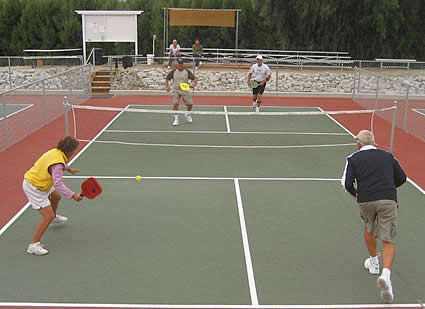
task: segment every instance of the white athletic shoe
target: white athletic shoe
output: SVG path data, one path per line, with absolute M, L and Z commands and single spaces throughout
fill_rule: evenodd
M 252 105 L 253 110 L 255 113 L 257 106 L 256 102 L 255 101 Z
M 32 254 L 39 255 L 37 256 L 46 255 L 48 252 L 48 250 L 44 249 L 42 244 L 39 242 L 33 244 L 29 244 L 27 251 L 27 253 Z
M 380 294 L 381 299 L 386 303 L 392 303 L 394 298 L 393 293 L 392 287 L 391 280 L 386 277 L 383 275 L 382 275 L 378 277 L 377 282 L 377 286 L 381 289 Z
M 175 118 L 173 122 L 173 126 L 178 126 L 179 124 L 179 119 L 177 118 Z
M 170 69 L 172 67 L 168 66 L 167 65 L 167 69 Z
M 378 275 L 380 273 L 380 269 L 379 261 L 376 263 L 375 263 L 370 259 L 372 258 L 367 258 L 364 262 L 364 268 L 368 270 L 370 274 L 374 275 Z
M 186 122 L 191 123 L 193 122 L 192 118 L 190 114 L 185 114 L 185 116 Z
M 58 215 L 56 215 L 55 219 L 51 222 L 54 224 L 63 224 L 67 222 L 68 220 L 68 218 L 64 216 Z

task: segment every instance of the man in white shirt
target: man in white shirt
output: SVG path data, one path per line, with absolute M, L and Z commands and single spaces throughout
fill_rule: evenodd
M 173 60 L 177 59 L 178 56 L 179 58 L 180 52 L 180 46 L 177 41 L 178 40 L 174 39 L 172 44 L 169 47 L 169 54 L 168 69 L 170 69 L 172 64 Z
M 255 64 L 250 67 L 249 71 L 247 81 L 249 88 L 250 86 L 251 78 L 260 84 L 255 88 L 253 88 L 253 107 L 254 111 L 259 112 L 259 108 L 261 104 L 262 100 L 262 96 L 264 92 L 266 84 L 271 78 L 271 71 L 269 67 L 265 64 L 263 64 L 263 58 L 261 55 L 257 55 Z

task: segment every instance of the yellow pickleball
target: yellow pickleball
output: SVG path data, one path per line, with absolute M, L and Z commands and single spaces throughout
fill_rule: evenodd
M 138 182 L 142 180 L 142 176 L 138 175 L 135 177 L 136 181 L 138 181 Z

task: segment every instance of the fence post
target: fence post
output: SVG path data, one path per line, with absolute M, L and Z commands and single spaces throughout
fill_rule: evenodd
M 353 87 L 352 100 L 354 103 L 355 99 L 355 95 L 356 83 L 356 76 L 358 71 L 356 65 L 354 69 L 353 80 Z
M 6 96 L 4 93 L 2 96 L 3 118 L 4 122 L 4 136 L 5 146 L 4 150 L 8 148 L 9 144 L 8 131 L 8 123 L 6 111 Z
M 63 104 L 64 108 L 64 112 L 65 130 L 65 136 L 69 136 L 69 124 L 68 113 L 70 109 L 70 105 L 67 96 L 64 96 Z
M 12 88 L 12 84 L 11 69 L 11 60 L 9 56 L 8 59 L 8 68 L 9 84 L 9 88 Z
M 407 86 L 405 102 L 404 114 L 403 121 L 403 128 L 407 133 L 407 125 L 408 111 L 409 107 L 408 109 L 409 102 L 408 99 L 410 86 Z
M 279 85 L 278 87 L 279 79 L 279 59 L 276 59 L 277 63 L 276 68 L 276 92 L 280 91 L 279 90 Z
M 398 102 L 396 101 L 394 101 L 394 107 L 392 117 L 391 135 L 390 140 L 390 148 L 389 150 L 392 154 L 393 152 L 393 147 L 395 131 L 396 122 L 397 106 Z
M 44 120 L 45 125 L 47 125 L 48 121 L 48 115 L 47 104 L 46 95 L 45 86 L 45 82 L 43 79 L 42 84 L 42 102 L 43 106 Z

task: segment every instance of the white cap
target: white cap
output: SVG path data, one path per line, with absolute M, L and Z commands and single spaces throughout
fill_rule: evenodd
M 258 55 L 257 54 L 256 59 L 262 60 L 263 59 L 262 55 Z

